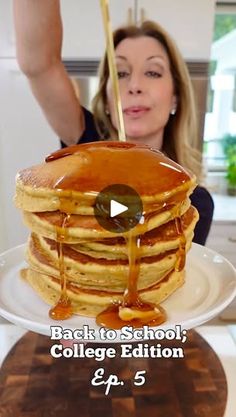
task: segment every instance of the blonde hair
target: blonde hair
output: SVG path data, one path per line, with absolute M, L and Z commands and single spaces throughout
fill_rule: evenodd
M 173 79 L 175 96 L 177 96 L 177 109 L 175 115 L 170 115 L 169 119 L 164 130 L 163 144 L 162 151 L 173 160 L 194 172 L 199 179 L 201 172 L 201 153 L 197 150 L 198 136 L 198 131 L 194 95 L 189 73 L 186 65 L 175 43 L 166 31 L 157 23 L 150 21 L 145 21 L 139 26 L 127 26 L 117 29 L 113 35 L 115 49 L 121 41 L 127 38 L 136 38 L 142 36 L 148 36 L 153 38 L 160 42 L 167 53 L 170 63 L 170 68 Z M 117 132 L 112 124 L 109 116 L 106 111 L 107 100 L 106 93 L 106 89 L 109 73 L 107 56 L 106 53 L 100 64 L 99 73 L 100 78 L 98 91 L 93 100 L 92 104 L 94 117 L 97 129 L 102 139 L 112 138 L 117 140 Z

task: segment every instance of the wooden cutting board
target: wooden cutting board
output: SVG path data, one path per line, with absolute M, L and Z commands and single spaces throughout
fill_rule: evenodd
M 98 362 L 93 359 L 67 358 L 53 359 L 49 353 L 52 342 L 49 338 L 29 332 L 20 339 L 9 353 L 0 370 L 0 417 L 119 417 L 223 417 L 227 398 L 227 387 L 224 371 L 217 355 L 199 334 L 194 331 L 188 331 L 188 340 L 184 345 L 185 358 L 181 359 L 147 358 L 149 359 L 121 358 L 107 359 L 103 362 Z M 105 386 L 94 387 L 90 384 L 96 370 L 102 366 L 105 370 L 106 375 L 117 374 L 124 382 L 123 386 L 111 387 L 110 394 L 105 396 Z M 137 370 L 146 370 L 146 383 L 141 386 L 134 386 L 134 375 Z M 177 346 L 176 342 L 167 341 L 164 346 L 170 347 Z

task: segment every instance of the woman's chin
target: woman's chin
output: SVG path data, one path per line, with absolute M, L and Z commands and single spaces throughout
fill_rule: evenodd
M 149 144 L 150 141 L 151 145 L 153 141 L 152 139 L 150 140 L 149 136 L 144 134 L 145 133 L 141 133 L 139 134 L 133 134 L 131 135 L 127 134 L 127 140 L 130 142 L 136 143 L 140 143 Z
M 144 138 L 140 137 L 134 138 L 129 138 L 128 136 L 127 141 L 135 144 L 140 144 L 144 143 L 145 144 L 146 142 Z
M 138 128 L 140 129 L 126 129 L 126 134 L 129 139 L 130 137 L 130 141 L 135 141 L 140 140 L 146 136 L 147 134 L 147 132 L 143 129 Z
M 132 143 L 145 144 L 155 148 L 159 150 L 161 150 L 163 141 L 163 136 L 153 135 L 149 135 L 145 132 L 137 134 L 126 134 L 127 138 L 127 142 L 128 141 Z

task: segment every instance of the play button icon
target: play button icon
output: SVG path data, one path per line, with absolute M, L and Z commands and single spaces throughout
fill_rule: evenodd
M 95 216 L 99 224 L 105 229 L 111 232 L 118 233 L 123 233 L 128 231 L 134 227 L 139 223 L 143 213 L 143 207 L 141 198 L 134 189 L 124 184 L 114 184 L 103 189 L 96 197 L 94 211 Z
M 123 213 L 128 210 L 128 207 L 114 200 L 111 200 L 110 205 L 110 217 L 114 217 L 118 215 Z

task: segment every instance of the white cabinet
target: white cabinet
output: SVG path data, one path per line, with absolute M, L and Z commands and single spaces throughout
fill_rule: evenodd
M 100 8 L 100 1 L 98 0 L 66 0 L 60 0 L 61 8 L 61 12 L 63 23 L 63 45 L 62 54 L 64 59 L 76 58 L 79 59 L 95 58 L 100 59 L 104 52 L 105 48 L 105 40 L 102 16 Z M 15 40 L 13 20 L 13 0 L 0 0 L 0 12 L 1 20 L 0 35 L 0 58 L 11 58 L 16 56 Z M 134 20 L 135 6 L 135 0 L 110 0 L 110 11 L 112 28 L 127 24 L 131 15 Z
M 19 69 L 15 59 L 0 59 L 0 107 L 1 111 L 0 126 L 0 236 L 0 253 L 25 241 L 29 232 L 23 224 L 19 210 L 14 207 L 13 200 L 15 189 L 15 176 L 18 170 L 34 165 L 43 161 L 45 156 L 59 147 L 58 139 L 49 126 L 30 90 L 27 80 L 22 74 Z
M 214 10 L 215 0 L 174 0 L 110 0 L 109 4 L 112 29 L 128 23 L 130 19 L 137 23 L 144 19 L 154 20 L 161 24 L 172 36 L 175 40 L 186 60 L 209 60 L 214 20 Z M 72 58 L 77 59 L 95 58 L 100 59 L 103 54 L 105 47 L 104 29 L 99 0 L 61 0 L 61 8 L 64 30 L 63 53 L 63 58 L 66 59 Z
M 190 60 L 209 60 L 213 29 L 214 19 L 214 10 L 215 0 L 174 0 L 138 0 L 137 4 L 138 4 L 137 16 L 138 22 L 144 18 L 156 21 L 162 25 L 171 35 L 175 40 L 185 59 Z
M 15 45 L 14 34 L 13 21 L 12 4 L 12 0 L 0 0 L 0 16 L 1 20 L 0 35 L 0 58 L 8 58 L 15 57 Z
M 68 59 L 72 58 L 77 59 L 82 59 L 95 58 L 100 59 L 103 55 L 105 48 L 105 40 L 102 15 L 101 12 L 99 0 L 87 0 L 86 2 L 83 0 L 61 0 L 61 12 L 64 30 L 62 55 L 64 59 Z M 109 5 L 112 29 L 128 23 L 129 17 L 134 11 L 134 0 L 110 0 Z
M 139 22 L 143 19 L 150 19 L 158 22 L 172 35 L 180 49 L 184 57 L 189 60 L 208 60 L 210 55 L 210 51 L 214 18 L 214 8 L 215 0 L 175 0 L 110 0 L 109 4 L 110 10 L 112 30 L 131 21 Z M 64 34 L 63 39 L 63 47 L 62 54 L 64 59 L 86 59 L 90 58 L 99 59 L 102 57 L 105 47 L 105 41 L 103 23 L 100 7 L 100 0 L 60 0 Z M 0 57 L 8 58 L 15 57 L 15 41 L 13 23 L 12 0 L 0 0 L 1 31 L 0 42 Z
M 15 58 L 16 54 L 14 32 L 12 6 L 12 0 L 0 0 L 0 15 L 1 19 L 0 32 L 0 105 L 1 112 L 0 125 L 0 242 L 0 252 L 4 251 L 25 241 L 28 231 L 23 224 L 19 211 L 14 207 L 13 198 L 15 187 L 15 176 L 18 170 L 36 163 L 42 161 L 45 155 L 59 147 L 58 140 L 55 135 L 49 127 L 30 90 L 27 80 L 21 73 Z

